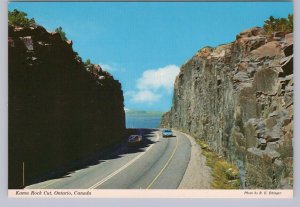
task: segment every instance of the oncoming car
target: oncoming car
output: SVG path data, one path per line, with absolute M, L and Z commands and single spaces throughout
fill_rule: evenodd
M 130 135 L 127 142 L 128 146 L 137 146 L 142 144 L 142 136 L 140 135 Z
M 163 138 L 164 137 L 173 137 L 173 134 L 172 130 L 166 129 L 162 131 Z

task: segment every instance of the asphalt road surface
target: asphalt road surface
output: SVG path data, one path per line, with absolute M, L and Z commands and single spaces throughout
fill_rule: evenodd
M 26 189 L 176 189 L 180 184 L 189 162 L 191 153 L 191 145 L 189 139 L 183 134 L 179 132 L 174 132 L 175 136 L 168 138 L 163 138 L 160 130 L 156 129 L 140 129 L 136 131 L 143 136 L 143 145 L 135 147 L 128 147 L 125 143 L 109 157 L 94 164 L 70 173 L 63 177 L 34 184 L 26 187 Z

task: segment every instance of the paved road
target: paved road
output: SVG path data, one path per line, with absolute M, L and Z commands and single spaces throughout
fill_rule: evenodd
M 139 147 L 129 147 L 125 144 L 120 147 L 110 158 L 103 160 L 99 160 L 98 164 L 95 164 L 71 173 L 61 178 L 50 180 L 25 187 L 28 189 L 41 189 L 45 188 L 50 189 L 176 189 L 180 184 L 189 162 L 191 153 L 191 145 L 189 139 L 183 134 L 179 132 L 174 133 L 176 136 L 169 138 L 162 138 L 162 133 L 157 129 L 141 129 L 137 132 L 143 135 L 144 141 L 143 145 Z

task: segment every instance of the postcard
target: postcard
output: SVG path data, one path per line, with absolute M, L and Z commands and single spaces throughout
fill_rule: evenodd
M 8 5 L 8 99 L 9 103 L 8 138 L 8 196 L 16 198 L 240 198 L 292 198 L 294 182 L 293 170 L 294 92 L 293 53 L 293 2 L 217 2 L 99 2 L 95 1 L 85 2 L 28 2 L 10 1 Z

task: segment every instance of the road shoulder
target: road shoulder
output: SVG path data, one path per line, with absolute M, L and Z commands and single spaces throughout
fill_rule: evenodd
M 178 132 L 184 134 L 189 140 L 191 144 L 191 156 L 190 161 L 187 168 L 182 180 L 178 188 L 179 189 L 211 189 L 212 176 L 211 175 L 211 170 L 206 164 L 206 158 L 202 155 L 201 151 L 201 147 L 197 144 L 194 138 L 187 134 L 182 132 Z

